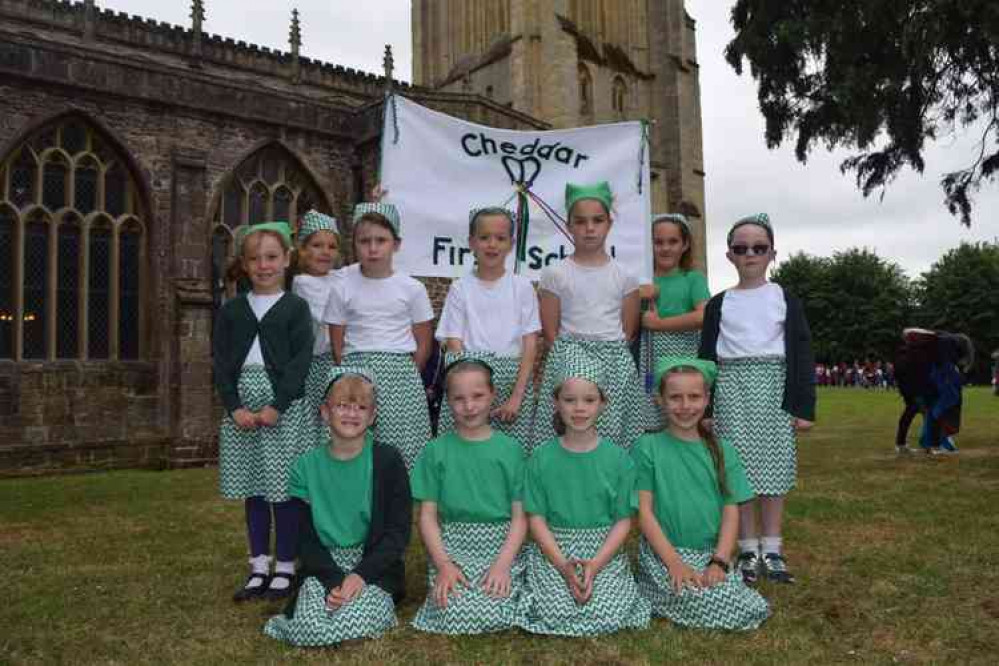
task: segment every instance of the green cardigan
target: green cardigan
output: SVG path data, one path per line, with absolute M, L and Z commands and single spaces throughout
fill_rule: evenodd
M 264 364 L 274 392 L 273 408 L 283 413 L 293 401 L 304 395 L 304 385 L 312 358 L 314 339 L 310 309 L 305 299 L 287 291 L 258 322 L 245 293 L 225 302 L 216 319 L 213 337 L 213 364 L 215 384 L 225 407 L 230 413 L 243 406 L 238 390 L 238 383 L 243 364 L 255 337 L 259 334 Z

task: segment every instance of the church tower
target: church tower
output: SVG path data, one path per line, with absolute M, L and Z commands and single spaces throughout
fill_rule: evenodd
M 704 180 L 700 97 L 694 21 L 686 12 L 682 0 L 412 0 L 413 80 L 416 85 L 449 91 L 478 94 L 562 128 L 635 119 L 651 119 L 652 208 L 656 212 L 684 212 L 693 224 L 696 262 L 704 268 Z

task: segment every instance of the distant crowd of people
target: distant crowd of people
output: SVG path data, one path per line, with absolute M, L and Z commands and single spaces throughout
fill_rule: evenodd
M 843 362 L 829 364 L 817 363 L 815 367 L 815 374 L 816 384 L 821 386 L 892 390 L 896 389 L 896 379 L 895 368 L 893 362 L 871 361 L 861 362 L 856 360 L 851 364 Z

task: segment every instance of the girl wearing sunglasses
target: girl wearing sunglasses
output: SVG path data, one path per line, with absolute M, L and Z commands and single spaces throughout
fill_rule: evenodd
M 713 297 L 706 306 L 699 357 L 718 362 L 719 374 L 714 396 L 714 430 L 717 437 L 731 443 L 739 453 L 756 498 L 739 506 L 739 570 L 747 584 L 754 584 L 760 575 L 776 583 L 794 583 L 782 551 L 782 523 L 785 495 L 796 485 L 796 431 L 810 429 L 815 418 L 814 362 L 809 329 L 801 301 L 766 279 L 767 271 L 775 256 L 773 228 L 766 213 L 737 220 L 729 232 L 727 257 L 738 271 L 739 284 Z

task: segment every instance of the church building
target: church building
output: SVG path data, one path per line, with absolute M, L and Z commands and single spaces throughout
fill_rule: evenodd
M 440 111 L 486 125 L 514 129 L 539 129 L 651 117 L 656 210 L 682 210 L 703 224 L 703 173 L 693 25 L 680 0 L 649 3 L 636 0 L 413 0 L 414 85 L 394 81 L 391 53 L 386 52 L 384 73 L 376 75 L 312 60 L 302 54 L 308 17 L 290 16 L 288 51 L 277 51 L 203 31 L 208 2 L 192 0 L 190 25 L 182 27 L 100 8 L 95 0 L 0 0 L 0 475 L 44 473 L 70 469 L 204 465 L 216 460 L 219 407 L 213 390 L 210 352 L 213 314 L 227 293 L 223 276 L 238 226 L 270 219 L 295 220 L 311 207 L 343 219 L 376 181 L 384 94 L 391 90 Z M 431 281 L 427 288 L 438 307 L 447 283 Z

